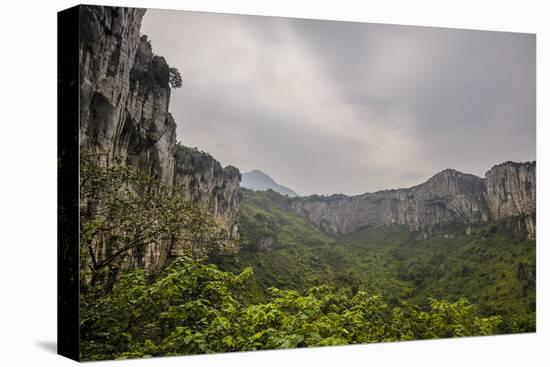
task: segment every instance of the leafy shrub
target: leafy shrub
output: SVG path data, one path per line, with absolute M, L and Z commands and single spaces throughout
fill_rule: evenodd
M 328 286 L 313 287 L 303 294 L 293 290 L 270 289 L 270 300 L 259 304 L 249 304 L 243 299 L 253 274 L 249 267 L 239 274 L 221 271 L 214 265 L 202 264 L 186 257 L 180 257 L 158 276 L 151 278 L 142 270 L 136 270 L 123 276 L 110 293 L 102 296 L 83 310 L 81 321 L 83 343 L 82 352 L 83 359 L 99 359 L 221 352 L 361 343 L 490 334 L 494 333 L 500 322 L 500 317 L 481 318 L 477 315 L 475 307 L 463 299 L 455 303 L 433 300 L 428 311 L 420 311 L 417 307 L 406 305 L 391 309 L 380 296 L 360 291 L 351 296 Z

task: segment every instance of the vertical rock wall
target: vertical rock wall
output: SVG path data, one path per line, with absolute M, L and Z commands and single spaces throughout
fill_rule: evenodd
M 510 217 L 521 217 L 526 230 L 531 238 L 535 238 L 536 226 L 536 162 L 517 163 L 513 162 L 505 162 L 505 163 L 495 166 L 486 173 L 486 188 L 487 200 L 490 214 L 492 218 L 497 220 Z
M 163 57 L 153 56 L 151 46 L 145 35 L 140 37 L 139 32 L 145 9 L 92 6 L 81 6 L 80 11 L 81 30 L 80 37 L 80 147 L 92 152 L 104 154 L 104 161 L 107 165 L 115 160 L 119 160 L 157 177 L 168 183 L 173 179 L 174 154 L 176 139 L 176 125 L 168 111 L 170 99 L 169 68 Z
M 428 235 L 435 228 L 451 224 L 469 224 L 514 217 L 520 217 L 529 237 L 534 239 L 535 231 L 536 188 L 535 186 L 535 162 L 519 163 L 506 162 L 493 168 L 487 172 L 486 179 L 449 169 L 439 173 L 424 183 L 407 189 L 387 190 L 355 196 L 335 195 L 329 197 L 313 196 L 298 198 L 291 200 L 291 210 L 306 217 L 322 229 L 330 233 L 349 233 L 366 226 L 397 224 L 407 225 L 410 229 Z
M 190 148 L 178 145 L 175 157 L 175 163 L 174 186 L 184 186 L 187 199 L 197 203 L 211 212 L 219 226 L 234 238 L 238 238 L 238 228 L 237 224 L 239 211 L 239 195 L 240 173 L 237 168 L 230 166 L 224 168 L 209 154 Z
M 194 158 L 180 154 L 176 166 L 176 124 L 169 111 L 171 89 L 169 84 L 170 68 L 164 58 L 153 54 L 151 44 L 145 35 L 140 35 L 140 26 L 146 9 L 94 6 L 80 6 L 80 45 L 79 49 L 80 65 L 80 148 L 101 155 L 101 163 L 107 165 L 119 162 L 132 166 L 140 171 L 158 178 L 167 185 L 182 184 L 186 185 L 188 198 L 210 210 L 222 228 L 232 235 L 237 236 L 238 191 L 240 175 L 236 168 L 224 168 L 212 157 Z M 131 258 L 132 266 L 156 270 L 163 266 L 170 252 L 169 243 L 160 241 L 133 251 Z M 104 242 L 97 250 L 99 254 L 109 253 Z
M 315 196 L 295 199 L 292 203 L 292 210 L 306 216 L 315 223 L 328 232 L 337 233 L 349 233 L 366 226 L 397 224 L 403 224 L 409 226 L 412 230 L 429 232 L 435 227 L 458 222 L 465 223 L 471 223 L 486 220 L 488 214 L 484 194 L 484 183 L 482 178 L 452 170 L 445 170 L 424 183 L 407 189 L 387 190 L 355 196 L 336 195 L 329 197 Z

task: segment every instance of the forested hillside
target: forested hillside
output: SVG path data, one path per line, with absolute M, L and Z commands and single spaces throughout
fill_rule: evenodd
M 398 225 L 365 228 L 347 235 L 330 235 L 316 228 L 313 224 L 289 210 L 290 200 L 272 191 L 256 192 L 241 190 L 242 196 L 240 225 L 242 238 L 242 249 L 236 257 L 225 258 L 221 266 L 228 270 L 239 270 L 249 266 L 253 268 L 257 281 L 252 299 L 263 300 L 269 287 L 291 288 L 303 291 L 310 287 L 326 284 L 354 293 L 360 290 L 382 295 L 392 306 L 408 302 L 424 307 L 428 305 L 431 298 L 443 298 L 451 300 L 466 298 L 477 305 L 483 315 L 502 315 L 505 321 L 501 326 L 501 332 L 533 331 L 535 326 L 535 242 L 526 238 L 526 233 L 515 225 L 514 219 L 469 226 L 460 225 L 450 226 L 427 238 L 419 238 L 418 233 L 409 231 L 406 226 Z

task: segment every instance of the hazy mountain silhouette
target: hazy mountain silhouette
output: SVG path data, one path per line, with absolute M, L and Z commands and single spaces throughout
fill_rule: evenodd
M 242 174 L 241 186 L 255 191 L 264 191 L 270 189 L 279 193 L 285 195 L 289 197 L 294 197 L 299 195 L 295 191 L 277 183 L 273 178 L 263 172 L 259 170 L 254 170 Z

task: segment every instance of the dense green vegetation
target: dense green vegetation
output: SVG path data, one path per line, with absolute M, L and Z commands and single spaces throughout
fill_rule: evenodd
M 104 167 L 97 164 L 99 157 L 84 154 L 81 160 L 81 307 L 80 311 L 81 357 L 86 360 L 316 346 L 478 335 L 534 330 L 534 243 L 515 233 L 504 223 L 475 227 L 467 236 L 462 228 L 449 229 L 422 241 L 404 227 L 369 228 L 346 236 L 329 236 L 287 209 L 288 199 L 276 193 L 243 191 L 241 215 L 241 250 L 238 255 L 224 256 L 223 249 L 228 240 L 219 233 L 209 213 L 184 200 L 177 188 L 166 187 L 156 179 L 139 173 L 123 165 Z M 180 255 L 163 268 L 147 271 L 135 261 L 148 243 L 168 240 Z
M 465 227 L 446 228 L 425 239 L 403 226 L 387 226 L 364 229 L 348 235 L 331 236 L 321 231 L 305 219 L 288 210 L 288 199 L 272 191 L 256 192 L 242 189 L 241 221 L 242 249 L 237 256 L 225 259 L 221 265 L 224 270 L 238 271 L 251 265 L 257 278 L 252 300 L 263 301 L 269 287 L 289 288 L 304 291 L 311 287 L 326 284 L 354 292 L 360 290 L 382 295 L 392 305 L 399 305 L 405 301 L 427 308 L 431 298 L 455 300 L 465 298 L 478 305 L 482 315 L 501 315 L 504 320 L 500 327 L 499 332 L 535 331 L 535 242 L 526 239 L 525 234 L 517 231 L 514 221 L 471 226 L 468 234 Z M 270 248 L 259 248 L 266 238 L 273 239 Z
M 158 276 L 152 278 L 142 270 L 136 270 L 124 275 L 117 283 L 112 291 L 83 308 L 81 318 L 86 342 L 81 346 L 84 359 L 124 358 L 169 355 L 316 346 L 493 334 L 502 320 L 498 317 L 481 318 L 477 315 L 476 308 L 464 299 L 454 303 L 432 300 L 427 311 L 410 305 L 391 308 L 379 296 L 360 291 L 353 295 L 325 286 L 315 287 L 303 294 L 293 290 L 269 289 L 269 300 L 259 304 L 251 304 L 246 301 L 247 283 L 253 275 L 250 267 L 237 275 L 219 270 L 215 265 L 204 265 L 190 258 L 180 257 Z

